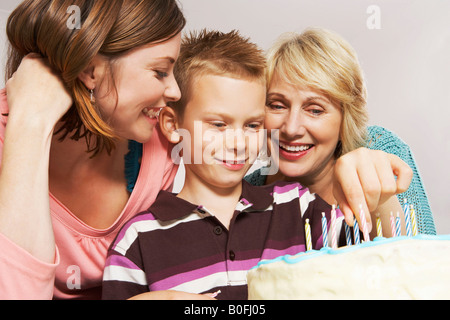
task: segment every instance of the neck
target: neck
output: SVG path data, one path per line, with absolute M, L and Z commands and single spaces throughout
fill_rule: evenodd
M 205 206 L 226 228 L 229 228 L 230 222 L 233 216 L 237 204 L 240 198 L 242 191 L 242 182 L 240 182 L 236 185 L 225 187 L 219 186 L 204 180 L 189 169 L 189 166 L 185 166 L 186 170 L 185 183 L 178 196 L 179 197 L 194 204 Z
M 91 153 L 87 153 L 86 141 L 82 139 L 75 141 L 68 138 L 60 142 L 58 136 L 54 136 L 51 147 L 50 164 L 50 174 L 57 174 L 59 177 L 62 173 L 68 178 L 72 175 L 78 176 L 84 173 L 89 174 L 93 176 L 98 175 L 103 175 L 111 177 L 116 173 L 123 175 L 124 161 L 123 157 L 128 151 L 128 141 L 118 141 L 114 150 L 109 154 L 104 150 L 93 158 Z

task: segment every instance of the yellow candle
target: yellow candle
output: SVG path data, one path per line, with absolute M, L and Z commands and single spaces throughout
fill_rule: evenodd
M 418 232 L 417 226 L 417 222 L 414 208 L 412 204 L 410 206 L 411 219 L 412 223 L 412 232 L 413 236 L 417 236 Z
M 305 229 L 306 237 L 306 245 L 307 251 L 308 251 L 312 250 L 311 233 L 311 228 L 309 223 L 309 219 L 306 219 Z
M 376 222 L 377 228 L 377 237 L 383 237 L 382 229 L 381 220 L 379 214 L 377 214 L 377 218 Z

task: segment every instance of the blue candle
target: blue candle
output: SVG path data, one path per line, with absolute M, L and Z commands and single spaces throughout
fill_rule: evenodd
M 397 237 L 401 236 L 401 224 L 399 214 L 397 211 L 397 215 L 395 223 L 396 231 L 396 235 Z
M 352 244 L 351 233 L 350 228 L 347 223 L 343 222 L 345 223 L 345 228 L 346 240 L 347 246 L 351 246 Z
M 325 213 L 322 213 L 322 225 L 323 241 L 323 245 L 324 247 L 328 247 L 328 235 L 327 220 L 325 216 Z
M 405 218 L 405 222 L 406 226 L 407 236 L 410 237 L 412 236 L 412 232 L 411 217 L 409 207 L 409 205 L 406 198 L 404 200 L 404 207 L 403 207 Z
M 356 219 L 356 217 L 355 216 L 354 223 L 354 235 L 355 245 L 360 244 L 360 232 L 358 223 Z

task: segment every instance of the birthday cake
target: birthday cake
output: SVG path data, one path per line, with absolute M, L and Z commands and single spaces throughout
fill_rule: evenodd
M 268 299 L 272 300 L 335 299 L 450 299 L 450 236 L 431 236 L 419 235 L 412 237 L 401 236 L 387 239 L 379 237 L 372 241 L 336 249 L 325 247 L 318 251 L 313 250 L 293 256 L 285 256 L 269 261 L 262 261 L 254 268 L 250 270 L 247 277 L 248 281 L 249 299 L 256 300 Z

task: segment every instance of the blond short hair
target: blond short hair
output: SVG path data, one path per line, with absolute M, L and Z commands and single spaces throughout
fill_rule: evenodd
M 367 135 L 368 112 L 366 108 L 367 98 L 367 92 L 361 68 L 355 51 L 342 37 L 333 32 L 321 28 L 308 29 L 301 34 L 287 33 L 281 36 L 272 48 L 268 51 L 267 62 L 267 82 L 269 86 L 275 72 L 285 81 L 295 86 L 305 86 L 323 92 L 331 101 L 340 104 L 343 116 L 343 120 L 340 130 L 340 143 L 337 147 L 335 155 L 338 157 L 363 145 Z
M 265 54 L 258 46 L 242 36 L 236 30 L 226 33 L 218 31 L 210 31 L 203 29 L 204 30 L 191 32 L 183 38 L 179 57 L 175 66 L 174 74 L 180 88 L 182 97 L 179 101 L 169 103 L 182 118 L 185 108 L 192 95 L 195 85 L 195 81 L 200 77 L 206 75 L 214 75 L 240 79 L 245 79 L 253 81 L 259 81 L 265 86 Z

